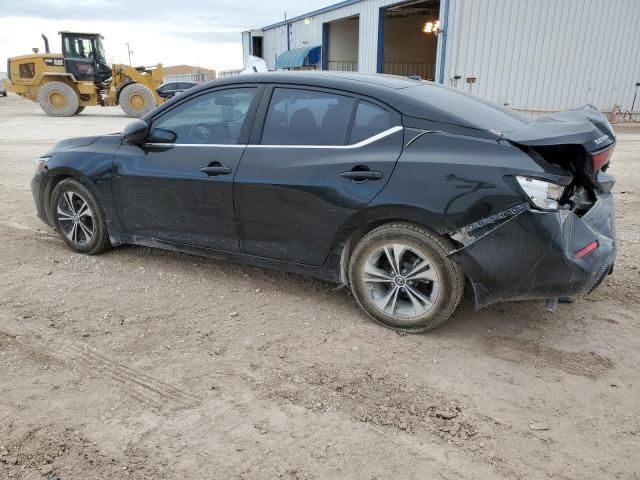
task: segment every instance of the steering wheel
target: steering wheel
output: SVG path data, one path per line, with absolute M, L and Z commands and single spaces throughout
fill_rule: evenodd
M 192 126 L 189 130 L 188 134 L 188 138 L 194 143 L 201 144 L 205 144 L 210 142 L 213 132 L 213 130 L 209 124 L 205 123 L 197 123 Z

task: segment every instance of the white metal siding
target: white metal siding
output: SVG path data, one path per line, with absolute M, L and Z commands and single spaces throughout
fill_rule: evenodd
M 249 31 L 244 31 L 246 32 L 242 32 L 242 39 L 243 61 L 243 66 L 247 58 L 251 53 L 251 32 Z
M 521 110 L 532 115 L 569 108 L 591 103 L 605 112 L 617 105 L 630 110 L 636 82 L 640 82 L 640 0 L 447 0 L 449 4 L 445 54 L 444 83 Z M 308 25 L 301 19 L 290 24 L 290 48 L 322 45 L 322 23 L 359 15 L 359 49 L 358 68 L 360 72 L 376 72 L 377 60 L 379 12 L 381 7 L 396 4 L 399 0 L 364 0 L 311 17 Z M 276 56 L 287 50 L 287 26 L 283 25 L 264 31 L 264 58 L 269 68 L 273 70 Z M 471 86 L 465 82 L 466 77 L 476 77 L 477 81 Z M 455 74 L 463 77 L 456 82 L 452 81 Z M 438 58 L 443 45 L 439 41 Z M 636 111 L 640 103 L 640 98 L 636 103 Z
M 317 46 L 322 44 L 322 25 L 325 23 L 353 16 L 359 16 L 359 72 L 376 73 L 377 63 L 377 47 L 379 12 L 380 7 L 398 3 L 398 0 L 363 0 L 363 1 L 317 15 L 309 18 L 309 24 L 305 24 L 304 20 L 300 20 L 290 23 L 290 49 L 308 46 Z M 275 57 L 287 50 L 286 35 L 286 26 L 280 26 L 264 31 L 265 58 L 268 68 L 273 69 L 275 64 Z M 273 43 L 278 37 L 277 30 L 284 30 L 283 39 L 277 46 Z
M 636 89 L 635 84 L 640 81 L 640 0 L 451 0 L 445 66 L 445 82 L 493 101 L 536 114 L 576 107 L 590 102 L 602 111 L 609 111 L 617 104 L 629 110 Z M 465 82 L 465 77 L 477 77 L 477 83 L 470 85 Z M 459 75 L 463 78 L 454 82 L 454 75 Z

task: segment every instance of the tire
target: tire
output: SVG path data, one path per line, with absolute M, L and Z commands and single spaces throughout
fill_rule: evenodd
M 76 115 L 82 113 L 84 111 L 85 107 L 86 106 L 79 106 L 76 111 L 75 113 Z
M 96 197 L 85 185 L 74 179 L 64 179 L 56 185 L 51 196 L 50 209 L 57 232 L 69 247 L 76 252 L 93 255 L 103 252 L 111 246 L 106 225 L 104 213 Z M 90 236 L 86 232 L 90 230 Z
M 448 241 L 415 224 L 397 222 L 383 225 L 371 231 L 360 240 L 352 253 L 349 264 L 349 280 L 351 289 L 358 304 L 372 319 L 386 327 L 410 333 L 417 333 L 433 329 L 445 322 L 452 314 L 460 302 L 464 291 L 464 274 L 459 266 L 446 257 L 453 247 Z M 396 256 L 401 260 L 396 262 Z
M 119 102 L 122 109 L 128 116 L 138 118 L 153 110 L 156 106 L 155 101 L 155 97 L 152 91 L 147 87 L 137 83 L 136 83 L 125 86 L 122 90 L 119 97 Z
M 72 87 L 64 83 L 56 81 L 52 81 L 46 83 L 40 87 L 38 94 L 38 100 L 41 107 L 48 115 L 58 117 L 66 117 L 74 115 L 79 107 L 79 97 Z

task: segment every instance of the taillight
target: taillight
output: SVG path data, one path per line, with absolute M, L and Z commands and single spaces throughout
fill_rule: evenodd
M 606 165 L 609 163 L 611 156 L 613 152 L 613 146 L 608 148 L 592 154 L 591 155 L 593 171 L 595 173 L 602 169 Z
M 586 256 L 595 250 L 599 247 L 598 241 L 593 241 L 586 246 L 575 253 L 575 257 L 576 259 L 580 259 Z

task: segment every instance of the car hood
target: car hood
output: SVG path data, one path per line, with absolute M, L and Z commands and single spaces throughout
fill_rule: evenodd
M 122 133 L 113 133 L 115 134 L 80 137 L 76 137 L 63 140 L 55 144 L 44 156 L 51 156 L 55 153 L 89 146 L 102 139 L 106 141 L 110 144 L 115 140 L 118 144 L 122 138 Z
M 76 137 L 63 140 L 55 144 L 44 156 L 50 156 L 55 153 L 62 151 L 71 149 L 78 148 L 90 145 L 96 142 L 101 136 L 89 136 L 87 137 Z
M 533 147 L 538 146 L 565 145 L 582 145 L 586 152 L 593 152 L 607 147 L 615 141 L 615 137 L 610 125 L 603 114 L 592 106 L 586 106 L 579 109 L 555 113 L 528 123 L 520 128 L 503 134 L 504 138 L 521 145 Z

